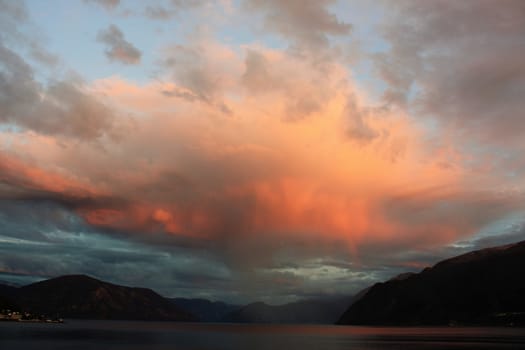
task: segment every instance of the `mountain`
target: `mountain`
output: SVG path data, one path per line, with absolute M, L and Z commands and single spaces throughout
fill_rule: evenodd
M 253 303 L 245 306 L 231 313 L 225 317 L 224 321 L 228 322 L 243 323 L 299 323 L 322 324 L 332 324 L 340 317 L 342 312 L 351 302 L 351 298 L 334 298 L 325 300 L 306 300 L 275 306 L 269 305 L 262 302 Z
M 525 240 L 515 244 L 480 250 L 461 255 L 441 262 L 416 274 L 407 274 L 383 283 L 378 283 L 371 287 L 361 299 L 352 304 L 339 320 L 338 324 L 367 325 L 425 325 L 472 324 L 488 325 L 525 324 Z
M 17 311 L 20 309 L 16 302 L 14 300 L 14 296 L 16 292 L 17 288 L 2 284 L 0 284 L 0 311 L 3 310 L 8 310 Z
M 68 318 L 101 319 L 157 320 L 188 321 L 194 320 L 193 316 L 175 305 L 150 289 L 126 287 L 105 282 L 83 275 L 69 275 L 42 281 L 18 288 L 9 287 L 0 289 L 0 297 L 11 299 L 25 311 L 40 314 L 54 315 L 58 313 L 61 317 Z
M 4 284 L 0 284 L 0 296 L 2 296 L 6 298 L 10 298 L 16 295 L 18 288 L 10 285 Z
M 242 306 L 229 304 L 218 301 L 213 302 L 205 299 L 172 298 L 174 299 L 168 299 L 181 309 L 195 315 L 198 320 L 204 322 L 220 322 L 230 313 L 240 308 Z
M 9 285 L 4 284 L 0 284 L 0 311 L 3 310 L 7 309 L 15 311 L 17 311 L 20 309 L 14 299 L 15 296 L 17 291 L 17 288 Z

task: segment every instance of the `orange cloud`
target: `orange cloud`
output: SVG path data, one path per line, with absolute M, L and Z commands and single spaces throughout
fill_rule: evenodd
M 29 164 L 13 157 L 4 154 L 0 156 L 0 181 L 13 189 L 15 194 L 18 193 L 45 192 L 57 194 L 63 194 L 68 197 L 77 198 L 102 195 L 95 187 L 74 177 L 70 176 Z M 9 192 L 8 189 L 3 192 Z
M 400 111 L 370 108 L 366 95 L 351 82 L 348 70 L 334 63 L 318 68 L 296 56 L 259 47 L 246 50 L 247 59 L 223 47 L 209 46 L 202 61 L 207 66 L 215 53 L 229 63 L 223 69 L 214 62 L 214 76 L 224 77 L 218 85 L 199 86 L 184 78 L 169 83 L 159 82 L 140 85 L 115 77 L 94 82 L 91 93 L 103 96 L 115 110 L 133 112 L 132 132 L 117 140 L 102 140 L 96 145 L 61 138 L 60 141 L 24 133 L 17 135 L 16 146 L 5 150 L 12 156 L 1 158 L 3 173 L 20 174 L 19 186 L 56 193 L 102 198 L 88 204 L 77 203 L 75 209 L 91 225 L 128 232 L 156 232 L 185 237 L 216 240 L 223 242 L 259 239 L 306 239 L 319 244 L 343 241 L 355 255 L 361 245 L 398 243 L 408 246 L 439 244 L 453 241 L 472 232 L 513 204 L 502 200 L 489 199 L 479 205 L 468 184 L 468 170 L 462 166 L 463 158 L 451 149 L 437 152 L 426 144 L 425 131 Z M 39 160 L 31 165 L 16 160 L 25 154 Z M 474 210 L 459 211 L 462 205 L 472 205 L 487 215 L 476 214 Z M 44 164 L 51 164 L 62 171 L 51 172 L 45 169 Z M 223 113 L 222 106 L 228 106 L 230 113 Z M 198 74 L 207 74 L 208 68 Z

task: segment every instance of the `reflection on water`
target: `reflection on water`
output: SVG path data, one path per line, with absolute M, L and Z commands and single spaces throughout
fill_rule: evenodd
M 301 350 L 326 349 L 331 350 L 350 349 L 480 349 L 525 348 L 525 329 L 515 328 L 436 328 L 432 327 L 412 328 L 359 327 L 339 326 L 289 325 L 193 324 L 183 324 L 164 322 L 98 321 L 71 320 L 64 324 L 36 324 L 0 323 L 0 349 L 37 349 L 41 350 L 56 349 L 72 349 L 76 350 L 93 349 L 118 349 L 135 350 L 142 349 L 191 350 L 270 349 Z

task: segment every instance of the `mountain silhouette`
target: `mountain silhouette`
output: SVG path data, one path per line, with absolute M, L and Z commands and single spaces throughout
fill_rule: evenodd
M 519 243 L 475 251 L 442 261 L 416 274 L 406 274 L 383 283 L 378 283 L 373 286 L 343 314 L 338 323 L 356 325 L 434 325 L 465 324 L 494 325 L 525 324 L 525 240 Z
M 186 298 L 173 298 L 170 299 L 175 305 L 197 317 L 198 321 L 205 322 L 221 322 L 230 313 L 242 307 L 239 305 L 228 304 L 220 301 L 212 301 L 205 299 L 196 298 L 192 299 Z
M 6 286 L 0 287 L 0 297 L 19 306 L 23 311 L 27 311 L 37 314 L 58 315 L 65 318 L 102 319 L 155 320 L 190 321 L 196 319 L 191 314 L 181 309 L 168 300 L 151 290 L 144 288 L 135 288 L 122 286 L 101 281 L 85 275 L 67 275 L 35 283 L 18 288 Z

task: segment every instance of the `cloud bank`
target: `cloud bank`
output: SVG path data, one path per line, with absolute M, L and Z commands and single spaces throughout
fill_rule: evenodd
M 108 59 L 135 66 L 149 55 L 156 55 L 155 79 L 138 82 L 128 77 L 113 75 L 87 81 L 74 76 L 44 81 L 22 47 L 0 41 L 0 197 L 2 228 L 0 232 L 0 269 L 4 272 L 45 276 L 83 272 L 114 281 L 155 287 L 168 295 L 189 295 L 247 301 L 261 299 L 275 302 L 329 294 L 353 293 L 373 282 L 410 269 L 419 269 L 449 254 L 518 237 L 522 233 L 523 193 L 523 169 L 517 161 L 525 145 L 519 136 L 522 79 L 519 60 L 524 55 L 519 44 L 523 33 L 521 3 L 508 1 L 501 6 L 482 1 L 425 3 L 403 2 L 388 5 L 394 16 L 383 20 L 381 34 L 391 47 L 361 56 L 373 58 L 376 79 L 383 81 L 381 98 L 366 90 L 337 48 L 354 33 L 352 24 L 334 14 L 335 1 L 262 2 L 249 0 L 230 14 L 260 19 L 249 29 L 286 42 L 275 46 L 263 41 L 230 42 L 199 27 L 176 42 L 167 42 L 154 53 L 141 52 L 126 40 L 119 26 L 113 25 L 93 36 L 106 46 Z M 497 225 L 502 235 L 482 233 Z M 514 225 L 499 224 L 512 216 Z M 196 9 L 205 4 L 190 3 Z

